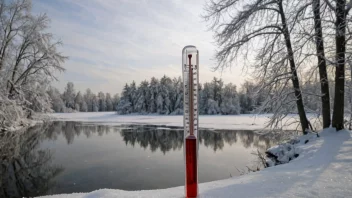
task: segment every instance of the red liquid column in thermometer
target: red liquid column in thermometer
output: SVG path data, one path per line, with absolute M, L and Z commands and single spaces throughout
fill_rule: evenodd
M 197 126 L 198 118 L 197 108 L 197 104 L 193 104 L 196 102 L 197 103 L 197 92 L 197 88 L 194 89 L 194 80 L 193 75 L 197 73 L 196 69 L 197 65 L 192 65 L 192 54 L 188 54 L 188 98 L 186 100 L 188 99 L 188 109 L 185 108 L 186 114 L 188 111 L 188 118 L 186 118 L 186 122 L 188 125 L 189 135 L 186 137 L 185 142 L 186 177 L 186 197 L 188 198 L 193 197 L 197 197 L 198 193 L 198 189 L 197 160 L 197 138 L 194 134 L 195 130 L 197 130 L 196 126 Z M 196 85 L 197 87 L 197 82 Z M 188 124 L 187 122 L 188 119 Z

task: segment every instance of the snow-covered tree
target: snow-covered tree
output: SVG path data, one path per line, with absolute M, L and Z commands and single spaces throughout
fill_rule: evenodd
M 46 82 L 44 81 L 41 83 L 37 82 L 37 83 L 30 84 L 32 85 L 26 87 L 25 92 L 26 99 L 28 103 L 26 106 L 30 108 L 32 111 L 37 112 L 45 113 L 46 112 L 50 112 L 51 108 L 51 105 L 50 98 L 47 92 L 48 87 L 48 83 L 44 83 Z
M 115 94 L 113 98 L 113 110 L 116 111 L 117 111 L 117 105 L 118 105 L 120 101 L 120 97 L 119 94 Z
M 222 79 L 218 79 L 215 77 L 214 77 L 212 82 L 213 86 L 213 96 L 214 101 L 217 101 L 218 105 L 219 108 L 222 104 L 223 100 L 222 94 L 223 88 L 224 83 L 223 83 Z
M 205 113 L 210 114 L 217 114 L 221 111 L 220 110 L 218 106 L 218 102 L 210 98 L 209 98 L 207 102 L 207 112 Z
M 117 108 L 117 112 L 121 114 L 125 114 L 132 113 L 133 111 L 133 106 L 131 101 L 132 101 L 131 95 L 131 91 L 130 86 L 126 83 L 124 87 L 123 92 L 122 92 L 120 100 L 116 108 Z
M 113 111 L 114 109 L 113 101 L 111 97 L 110 93 L 106 93 L 106 99 L 105 97 L 106 105 L 106 111 Z
M 172 91 L 172 82 L 170 78 L 165 75 L 161 78 L 159 87 L 158 104 L 158 112 L 164 114 L 168 114 L 172 112 L 171 108 L 171 104 L 170 97 L 175 93 L 171 93 Z
M 209 83 L 205 83 L 203 88 L 201 92 L 199 94 L 199 113 L 202 114 L 208 114 L 208 99 L 212 98 L 211 97 L 211 87 Z
M 25 119 L 31 117 L 33 111 L 46 112 L 50 106 L 50 99 L 47 92 L 50 82 L 55 79 L 56 72 L 64 71 L 62 65 L 67 58 L 56 50 L 63 43 L 55 40 L 52 34 L 48 32 L 48 28 L 50 20 L 45 14 L 34 15 L 31 10 L 32 4 L 30 0 L 7 1 L 1 0 L 0 3 L 0 80 L 0 127 L 6 127 L 19 124 Z
M 131 106 L 132 110 L 130 111 L 134 112 L 136 107 L 136 102 L 137 104 L 138 98 L 137 89 L 135 81 L 132 81 L 132 82 L 129 87 L 128 92 L 128 97 L 130 104 L 131 102 Z
M 216 58 L 218 63 L 217 68 L 221 69 L 231 66 L 236 59 L 243 58 L 244 64 L 253 66 L 255 78 L 262 82 L 263 87 L 273 87 L 284 89 L 290 86 L 295 99 L 288 102 L 295 103 L 303 134 L 310 128 L 303 102 L 300 81 L 297 70 L 303 61 L 299 54 L 303 48 L 294 48 L 295 41 L 300 42 L 291 35 L 293 30 L 297 24 L 296 21 L 300 13 L 290 12 L 292 9 L 305 10 L 305 4 L 299 1 L 271 0 L 248 1 L 246 0 L 217 0 L 210 1 L 206 7 L 205 19 L 211 23 L 211 27 L 214 31 L 216 41 L 219 45 L 219 49 L 216 54 Z M 286 116 L 288 112 L 282 111 L 278 108 L 274 113 L 272 125 L 278 120 L 282 120 Z M 266 104 L 270 103 L 274 105 L 278 104 L 278 99 L 284 99 L 288 95 L 281 95 L 282 92 L 278 91 L 277 100 L 268 100 Z M 247 59 L 250 53 L 252 59 Z M 286 84 L 291 81 L 291 85 Z
M 150 98 L 148 106 L 149 108 L 149 113 L 156 113 L 157 111 L 157 100 L 159 89 L 159 80 L 154 77 L 152 77 L 150 83 L 149 92 L 150 90 Z
M 137 98 L 138 98 L 135 110 L 140 113 L 147 113 L 149 109 L 149 101 L 150 97 L 149 86 L 149 82 L 145 80 L 144 81 L 143 80 L 138 88 L 137 93 Z
M 231 83 L 230 83 L 226 85 L 225 86 L 223 90 L 223 99 L 222 103 L 220 107 L 221 111 L 221 113 L 226 115 L 229 114 L 239 114 L 240 112 L 239 100 L 236 89 L 236 86 Z
M 346 35 L 346 29 L 349 31 L 348 25 L 351 25 L 352 20 L 349 14 L 352 7 L 352 2 L 344 0 L 336 0 L 332 1 L 330 0 L 325 0 L 329 8 L 335 16 L 331 18 L 334 24 L 335 34 L 335 67 L 336 65 L 335 74 L 335 86 L 334 103 L 332 119 L 332 127 L 334 127 L 338 130 L 344 129 L 344 114 L 345 84 L 345 67 L 346 61 L 346 45 L 348 42 L 346 36 L 350 37 L 350 35 Z M 334 2 L 335 6 L 331 3 Z M 347 50 L 350 54 L 350 50 Z
M 99 110 L 99 99 L 94 93 L 92 96 L 92 111 L 94 112 L 98 112 Z
M 240 104 L 242 113 L 251 113 L 256 108 L 255 101 L 255 97 L 256 93 L 255 91 L 255 87 L 254 83 L 247 81 L 245 81 L 242 85 L 242 89 L 241 91 L 239 101 L 240 99 Z
M 161 94 L 158 94 L 157 98 L 156 102 L 157 100 L 156 109 L 157 107 L 157 112 L 158 114 L 162 114 L 165 112 L 163 111 L 164 103 L 163 98 Z
M 172 84 L 170 94 L 170 101 L 171 113 L 174 114 L 181 114 L 183 111 L 183 83 L 181 77 L 177 77 L 179 78 L 175 78 L 172 80 Z
M 92 92 L 89 88 L 85 91 L 87 92 L 84 94 L 84 101 L 85 101 L 87 106 L 87 110 L 88 112 L 92 112 L 93 110 L 93 103 L 92 105 L 93 99 L 93 94 Z
M 58 89 L 54 88 L 55 87 L 50 87 L 48 91 L 48 94 L 50 98 L 51 102 L 51 108 L 56 112 L 64 112 L 66 107 L 61 97 L 61 94 Z
M 106 101 L 105 94 L 103 92 L 99 92 L 98 94 L 99 104 L 99 111 L 106 111 L 107 107 L 106 106 Z
M 88 106 L 85 100 L 84 102 L 83 100 L 82 105 L 81 107 L 80 105 L 80 111 L 83 112 L 87 112 L 88 110 Z
M 74 84 L 72 82 L 68 82 L 64 92 L 62 96 L 64 102 L 67 108 L 75 109 L 75 100 L 76 94 L 74 88 Z
M 83 105 L 84 99 L 80 91 L 79 91 L 76 96 L 75 99 L 75 110 L 78 111 L 84 111 L 83 108 L 84 110 Z

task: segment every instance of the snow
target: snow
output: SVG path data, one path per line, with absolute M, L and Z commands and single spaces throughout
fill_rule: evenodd
M 43 123 L 43 120 L 32 119 L 28 119 L 22 118 L 21 119 L 12 125 L 13 126 L 8 127 L 0 128 L 0 132 L 1 130 L 6 131 L 17 131 L 23 128 L 31 127 L 37 125 L 35 124 L 39 124 Z
M 161 115 L 119 115 L 114 112 L 92 112 L 84 113 L 57 113 L 49 114 L 53 119 L 58 120 L 80 121 L 85 122 L 92 122 L 111 125 L 136 124 L 147 124 L 167 126 L 183 126 L 183 115 L 167 115 L 169 116 Z M 203 128 L 224 129 L 249 130 L 259 130 L 263 129 L 265 125 L 269 120 L 270 114 L 257 115 L 249 114 L 244 114 L 240 115 L 199 115 L 199 127 Z M 296 126 L 292 126 L 283 128 L 287 129 L 296 129 Z M 294 119 L 293 116 L 286 119 Z
M 267 168 L 261 171 L 241 176 L 223 180 L 199 184 L 200 198 L 215 197 L 283 197 L 287 198 L 292 197 L 350 197 L 352 194 L 352 143 L 351 132 L 344 130 L 337 132 L 333 129 L 326 129 L 319 133 L 320 137 L 309 136 L 309 142 L 297 144 L 296 149 L 300 149 L 300 155 L 286 164 Z M 114 114 L 102 113 L 99 116 L 96 112 L 95 117 L 90 118 L 89 114 L 59 114 L 51 115 L 58 119 L 67 119 L 79 121 L 104 121 L 110 124 L 115 121 L 119 123 L 127 123 L 131 121 L 142 124 L 143 123 L 169 125 L 180 125 L 182 120 L 179 116 L 115 116 Z M 101 197 L 105 198 L 116 197 L 153 197 L 157 198 L 162 197 L 184 197 L 184 186 L 174 188 L 155 190 L 131 191 L 126 191 L 114 189 L 104 189 L 98 190 L 88 193 L 77 193 L 60 195 L 44 196 L 50 198 L 90 198 Z M 225 128 L 230 129 L 243 127 L 247 129 L 259 128 L 258 122 L 262 123 L 265 117 L 256 120 L 256 124 L 252 125 L 248 116 L 201 116 L 202 122 L 202 127 Z M 307 139 L 307 137 L 301 137 L 300 139 Z
M 288 163 L 290 161 L 295 158 L 299 156 L 302 151 L 298 146 L 301 145 L 306 144 L 315 139 L 318 137 L 317 133 L 316 133 L 311 132 L 306 135 L 297 137 L 290 140 L 290 141 L 279 144 L 270 148 L 266 151 L 267 157 L 271 158 L 267 160 L 267 164 L 269 167 L 271 166 Z

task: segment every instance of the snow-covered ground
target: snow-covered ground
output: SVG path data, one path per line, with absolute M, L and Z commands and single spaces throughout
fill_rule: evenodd
M 297 149 L 301 149 L 300 156 L 287 164 L 271 167 L 258 172 L 223 180 L 199 184 L 200 198 L 211 197 L 300 197 L 352 197 L 352 143 L 351 132 L 345 130 L 337 132 L 333 129 L 328 129 L 320 132 L 320 138 L 311 139 L 307 144 L 300 144 Z M 79 114 L 57 114 L 53 115 L 56 119 L 60 119 L 82 121 L 106 122 L 111 123 L 115 122 L 120 123 L 142 123 L 178 126 L 182 124 L 182 116 L 117 116 L 112 113 L 97 113 L 91 114 L 87 113 Z M 103 189 L 87 193 L 75 193 L 73 194 L 46 196 L 59 198 L 64 197 L 70 198 L 121 197 L 164 197 L 184 197 L 184 186 L 172 188 L 156 190 L 136 191 L 126 191 L 115 189 Z M 253 124 L 254 117 L 250 120 L 248 116 L 200 116 L 201 127 L 235 129 L 233 128 L 252 129 L 260 129 L 267 118 L 265 117 L 257 118 L 254 125 Z M 94 118 L 89 115 L 96 115 Z
M 154 125 L 175 126 L 183 126 L 183 116 L 179 115 L 167 115 L 169 116 L 161 115 L 119 115 L 114 112 L 91 112 L 87 113 L 59 113 L 49 114 L 50 117 L 56 120 L 82 121 L 87 122 L 92 122 L 104 124 L 118 125 L 125 124 L 150 124 Z M 249 130 L 259 130 L 265 128 L 266 123 L 268 122 L 271 115 L 269 114 L 258 115 L 250 114 L 244 114 L 242 115 L 203 115 L 199 116 L 199 127 L 203 128 L 226 129 Z M 293 115 L 288 117 L 282 125 L 284 125 L 290 122 L 296 122 L 297 116 Z M 282 128 L 289 129 L 296 129 L 296 125 L 294 124 L 289 126 L 285 126 Z

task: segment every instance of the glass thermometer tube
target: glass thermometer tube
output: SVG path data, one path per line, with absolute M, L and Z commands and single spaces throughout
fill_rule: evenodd
M 183 50 L 183 74 L 184 96 L 184 134 L 185 140 L 184 144 L 185 166 L 186 171 L 185 178 L 185 191 L 186 197 L 198 197 L 198 167 L 197 169 L 198 161 L 198 98 L 198 78 L 199 76 L 198 71 L 199 67 L 198 62 L 198 50 L 193 46 L 186 46 Z

